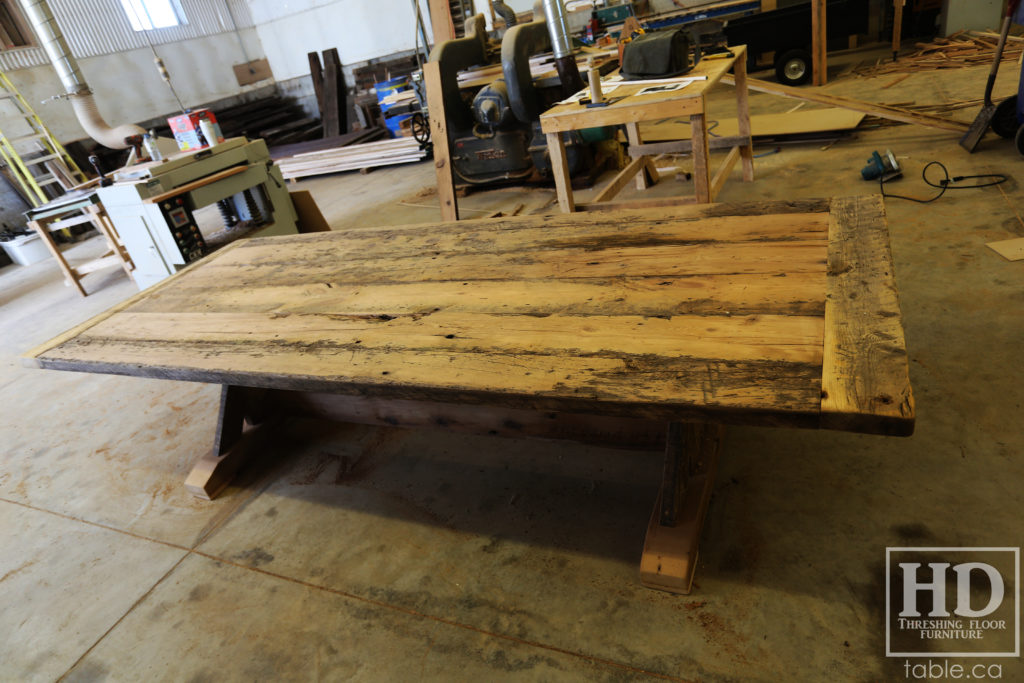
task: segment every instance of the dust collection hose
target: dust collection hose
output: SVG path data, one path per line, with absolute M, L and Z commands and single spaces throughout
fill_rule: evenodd
M 26 17 L 36 33 L 41 45 L 55 69 L 71 102 L 77 118 L 87 134 L 102 145 L 114 149 L 124 149 L 130 146 L 124 138 L 146 133 L 139 125 L 127 124 L 112 128 L 99 113 L 92 91 L 87 84 L 46 0 L 19 0 Z

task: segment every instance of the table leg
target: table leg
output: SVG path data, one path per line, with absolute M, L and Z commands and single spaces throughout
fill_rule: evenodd
M 752 182 L 754 178 L 753 173 L 753 161 L 752 132 L 750 120 L 746 62 L 746 55 L 744 51 L 744 54 L 738 55 L 734 65 L 734 85 L 736 93 L 737 106 L 738 128 L 739 135 L 747 140 L 748 144 L 739 146 L 743 170 L 743 181 Z
M 441 215 L 443 221 L 459 221 L 458 205 L 455 191 L 450 142 L 448 136 L 444 102 L 442 77 L 439 62 L 428 62 L 424 67 L 424 82 L 428 103 L 430 132 L 434 147 L 434 161 Z
M 118 258 L 122 267 L 129 279 L 134 280 L 133 273 L 134 265 L 115 228 L 103 209 L 97 206 L 93 206 L 83 209 L 88 213 L 95 228 L 106 240 L 111 250 Z
M 627 139 L 630 146 L 638 146 L 642 144 L 642 140 L 639 131 L 639 127 L 637 123 L 626 124 Z M 638 190 L 644 190 L 654 183 L 649 183 L 647 175 L 643 169 L 636 177 L 636 186 Z M 649 167 L 653 172 L 653 162 Z M 652 182 L 656 183 L 658 179 L 654 178 Z
M 259 402 L 265 390 L 226 385 L 222 387 L 220 407 L 213 449 L 197 461 L 185 481 L 185 488 L 196 497 L 211 500 L 227 486 L 239 468 L 253 452 L 255 443 L 265 423 L 260 419 Z
M 677 593 L 690 593 L 698 556 L 699 537 L 712 492 L 716 467 L 723 434 L 722 425 L 699 423 L 670 423 L 668 427 L 665 464 L 662 487 L 652 514 L 645 540 L 640 569 L 642 583 L 647 587 Z
M 87 294 L 80 282 L 78 275 L 72 267 L 67 262 L 60 251 L 49 232 L 47 222 L 45 221 L 28 221 L 27 225 L 37 232 L 52 255 L 53 255 L 64 275 L 66 284 L 73 285 L 84 298 Z
M 692 147 L 692 152 L 694 167 L 695 194 L 697 203 L 708 203 L 712 201 L 711 193 L 708 131 L 706 123 L 706 114 L 703 112 L 691 115 Z
M 575 204 L 571 184 L 571 180 L 568 170 L 568 163 L 564 144 L 561 133 L 547 133 L 546 137 L 559 204 L 562 211 L 566 213 L 575 212 Z

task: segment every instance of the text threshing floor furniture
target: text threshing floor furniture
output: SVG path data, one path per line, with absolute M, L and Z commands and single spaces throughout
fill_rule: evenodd
M 192 492 L 209 497 L 223 486 L 271 417 L 290 414 L 413 427 L 442 427 L 496 434 L 564 438 L 643 448 L 666 447 L 665 475 L 647 535 L 640 571 L 645 585 L 681 592 L 690 590 L 699 532 L 711 491 L 722 425 L 739 423 L 907 435 L 913 431 L 914 409 L 884 209 L 880 196 L 517 217 L 240 240 L 27 354 L 29 364 L 44 368 L 112 373 L 222 384 L 222 402 L 213 451 L 199 462 L 186 482 Z
M 730 52 L 707 56 L 685 77 L 706 77 L 679 90 L 641 94 L 645 89 L 663 87 L 663 84 L 642 82 L 621 84 L 607 94 L 608 106 L 590 107 L 574 102 L 558 104 L 540 116 L 541 128 L 546 135 L 560 207 L 565 212 L 594 209 L 615 208 L 603 203 L 611 199 L 636 175 L 638 187 L 647 188 L 647 176 L 656 183 L 658 176 L 651 158 L 647 155 L 670 149 L 675 152 L 690 151 L 693 157 L 695 194 L 694 198 L 680 198 L 675 202 L 692 201 L 705 204 L 714 200 L 737 160 L 742 159 L 744 181 L 753 181 L 753 157 L 746 77 L 746 46 L 729 47 Z M 600 192 L 592 203 L 577 205 L 573 196 L 562 135 L 568 131 L 625 124 L 633 160 Z M 732 67 L 734 70 L 739 136 L 710 140 L 705 96 Z M 689 115 L 692 131 L 691 144 L 643 145 L 637 125 L 641 122 L 675 118 Z M 711 174 L 709 152 L 713 147 L 731 150 L 720 168 Z M 656 203 L 663 206 L 668 202 L 663 199 Z

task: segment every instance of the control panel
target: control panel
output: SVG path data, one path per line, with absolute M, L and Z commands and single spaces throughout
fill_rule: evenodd
M 159 206 L 174 240 L 186 264 L 194 261 L 206 254 L 206 243 L 195 221 L 192 213 L 181 196 L 160 202 Z

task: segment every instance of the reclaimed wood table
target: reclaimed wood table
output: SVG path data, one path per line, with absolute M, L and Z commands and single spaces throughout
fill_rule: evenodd
M 505 218 L 240 240 L 27 354 L 27 363 L 39 367 L 222 384 L 222 404 L 212 451 L 200 459 L 186 483 L 195 494 L 212 497 L 225 484 L 270 419 L 289 414 L 409 427 L 440 427 L 494 434 L 576 439 L 614 446 L 665 447 L 665 470 L 641 561 L 641 579 L 649 586 L 685 593 L 691 587 L 700 529 L 711 491 L 723 424 L 751 424 L 910 435 L 915 413 L 882 199 L 875 197 L 749 203 Z
M 702 78 L 679 90 L 657 91 L 665 85 L 659 82 L 627 81 L 606 94 L 607 105 L 590 107 L 578 102 L 559 103 L 540 116 L 541 129 L 546 135 L 560 208 L 565 212 L 596 209 L 619 208 L 607 204 L 635 177 L 640 190 L 658 181 L 658 175 L 650 155 L 670 151 L 677 153 L 690 152 L 693 157 L 695 194 L 690 198 L 677 198 L 674 203 L 696 202 L 707 203 L 714 200 L 738 160 L 742 159 L 744 181 L 753 181 L 753 154 L 746 77 L 746 46 L 729 47 L 729 52 L 707 56 L 682 78 Z M 562 134 L 575 130 L 625 124 L 633 160 L 588 204 L 575 204 Z M 706 98 L 708 93 L 730 69 L 734 70 L 739 136 L 709 139 Z M 692 130 L 692 141 L 666 144 L 643 145 L 638 124 L 644 122 L 689 116 Z M 711 177 L 710 149 L 730 149 L 728 156 Z M 667 202 L 662 198 L 651 204 L 664 206 Z

